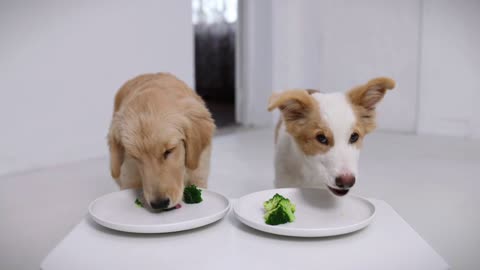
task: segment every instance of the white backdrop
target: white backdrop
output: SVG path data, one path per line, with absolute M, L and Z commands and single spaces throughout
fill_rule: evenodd
M 450 1 L 420 0 L 395 1 L 391 0 L 342 1 L 290 0 L 242 0 L 240 11 L 248 19 L 240 23 L 239 59 L 241 63 L 237 116 L 245 124 L 261 126 L 272 124 L 272 115 L 265 110 L 270 93 L 292 87 L 318 88 L 325 91 L 343 91 L 374 76 L 385 75 L 394 77 L 398 83 L 398 88 L 391 92 L 379 108 L 379 129 L 413 133 L 441 134 L 468 137 L 480 137 L 480 107 L 474 103 L 480 99 L 480 41 L 479 24 L 480 2 L 469 0 Z M 193 86 L 193 39 L 190 0 L 166 1 L 149 0 L 136 3 L 125 0 L 117 1 L 109 0 L 68 3 L 59 0 L 23 1 L 6 0 L 0 2 L 0 125 L 0 174 L 105 155 L 107 151 L 105 139 L 110 118 L 114 93 L 125 80 L 140 73 L 155 71 L 171 71 Z
M 176 74 L 190 85 L 193 85 L 193 38 L 191 18 L 191 2 L 187 0 L 165 1 L 149 0 L 140 2 L 125 0 L 82 1 L 72 2 L 50 0 L 40 1 L 22 1 L 9 0 L 0 2 L 0 121 L 1 125 L 0 146 L 0 174 L 106 155 L 107 151 L 105 139 L 112 111 L 114 94 L 124 81 L 140 73 L 159 71 L 169 71 Z
M 480 1 L 424 0 L 423 35 L 421 57 L 421 82 L 420 86 L 421 92 L 420 100 L 419 133 L 431 133 L 445 135 L 480 138 L 480 108 L 478 104 L 480 100 Z
M 288 1 L 289 8 L 278 14 L 274 28 L 274 59 L 279 62 L 274 64 L 274 90 L 282 90 L 288 88 L 312 88 L 328 92 L 333 91 L 345 91 L 374 77 L 381 76 L 389 76 L 396 79 L 398 86 L 396 90 L 389 92 L 379 108 L 378 118 L 380 127 L 391 130 L 413 132 L 415 127 L 417 68 L 419 17 L 418 0 L 398 1 L 371 0 L 367 1 L 325 1 L 305 0 L 303 1 Z
M 269 0 L 264 1 L 244 0 L 244 4 L 262 8 L 269 3 L 271 8 L 251 18 L 252 14 L 247 14 L 246 29 L 255 28 L 256 32 L 246 32 L 241 29 L 245 42 L 255 51 L 243 53 L 254 60 L 248 62 L 249 67 L 265 67 L 268 60 L 272 68 L 271 76 L 258 75 L 243 84 L 248 85 L 246 99 L 249 107 L 266 108 L 266 98 L 273 92 L 290 88 L 315 88 L 325 91 L 344 91 L 375 76 L 392 76 L 397 82 L 396 90 L 390 92 L 379 107 L 379 129 L 399 132 L 480 137 L 480 107 L 474 103 L 480 99 L 480 39 L 480 2 L 469 0 L 450 1 L 422 0 L 397 1 L 393 0 L 338 1 L 316 0 Z M 265 110 L 247 110 L 243 118 L 250 125 L 272 125 L 272 116 Z M 270 53 L 259 53 L 254 50 L 263 50 L 271 46 Z M 265 45 L 265 37 L 271 37 L 270 43 Z M 270 90 L 262 86 L 273 85 Z M 250 44 L 260 44 L 260 49 Z

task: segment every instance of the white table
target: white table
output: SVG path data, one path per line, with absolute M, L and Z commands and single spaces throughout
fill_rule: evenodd
M 93 270 L 116 269 L 163 270 L 178 269 L 277 269 L 341 269 L 417 269 L 421 270 L 434 269 L 450 269 L 445 261 L 384 201 L 372 200 L 377 208 L 377 216 L 371 225 L 360 231 L 350 234 L 336 237 L 307 239 L 276 236 L 260 232 L 250 228 L 237 221 L 231 211 L 223 220 L 205 227 L 189 231 L 167 234 L 144 235 L 118 232 L 101 227 L 88 217 L 84 218 L 50 253 L 40 266 L 43 270 L 86 269 Z

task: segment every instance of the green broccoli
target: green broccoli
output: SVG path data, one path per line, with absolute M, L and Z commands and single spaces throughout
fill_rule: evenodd
M 272 197 L 272 198 L 267 201 L 264 202 L 264 207 L 267 212 L 272 210 L 277 206 L 280 201 L 286 199 L 281 195 L 277 193 Z
M 202 202 L 203 200 L 201 196 L 201 192 L 203 192 L 194 185 L 190 185 L 190 186 L 185 187 L 183 195 L 183 201 L 188 204 L 194 204 Z
M 296 208 L 295 204 L 291 203 L 290 200 L 277 193 L 271 198 L 271 199 L 265 202 L 264 203 L 264 207 L 267 212 L 272 210 L 277 206 L 280 201 L 287 201 L 290 206 L 292 212 L 294 213 L 296 209 Z
M 290 200 L 276 193 L 272 198 L 264 203 L 264 207 L 266 211 L 264 217 L 266 224 L 273 225 L 283 224 L 289 222 L 293 222 L 295 219 L 294 213 L 296 208 L 294 204 L 290 202 Z
M 296 205 L 290 202 L 291 201 L 287 199 L 290 206 L 290 208 L 293 214 L 294 212 L 295 214 L 296 209 Z
M 296 219 L 293 213 L 291 208 L 291 204 L 287 201 L 285 200 L 281 200 L 283 201 L 280 201 L 276 208 L 266 213 L 264 217 L 265 219 L 266 224 L 273 225 L 283 224 L 288 222 L 292 222 Z
M 135 204 L 139 207 L 144 208 L 143 203 L 137 198 L 136 197 Z

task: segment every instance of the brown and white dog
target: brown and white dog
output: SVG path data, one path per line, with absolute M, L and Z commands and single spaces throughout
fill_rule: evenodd
M 355 184 L 358 173 L 358 164 L 359 154 L 364 136 L 374 130 L 376 126 L 375 115 L 376 117 L 375 107 L 382 99 L 387 90 L 394 88 L 395 82 L 389 78 L 374 78 L 364 85 L 356 87 L 345 93 L 323 93 L 313 90 L 291 90 L 278 94 L 273 94 L 269 103 L 268 110 L 280 109 L 282 117 L 277 126 L 275 137 L 276 146 L 275 157 L 275 183 L 277 187 L 317 187 L 326 185 L 333 194 L 340 196 L 347 194 L 351 187 Z
M 208 180 L 211 148 L 211 141 L 215 128 L 211 115 L 201 98 L 183 82 L 172 75 L 164 73 L 139 75 L 124 84 L 115 95 L 114 111 L 108 136 L 108 142 L 110 150 L 111 172 L 112 177 L 116 180 L 121 189 L 132 188 L 142 188 L 145 201 L 148 206 L 154 209 L 162 209 L 171 208 L 181 201 L 185 184 L 192 184 L 205 188 Z

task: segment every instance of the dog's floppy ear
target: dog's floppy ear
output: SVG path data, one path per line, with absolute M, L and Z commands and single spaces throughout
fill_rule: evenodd
M 108 136 L 108 142 L 110 153 L 110 162 L 111 174 L 114 179 L 118 179 L 120 175 L 120 169 L 122 164 L 124 160 L 125 151 L 123 145 L 116 139 L 112 133 L 111 131 Z
M 374 110 L 376 106 L 383 98 L 387 90 L 393 89 L 395 86 L 395 80 L 385 77 L 380 77 L 371 80 L 367 82 L 367 84 L 359 86 L 354 88 L 348 92 L 348 96 L 352 104 L 360 106 L 368 110 Z
M 186 152 L 186 167 L 192 170 L 197 168 L 199 164 L 201 154 L 205 148 L 211 144 L 211 140 L 215 129 L 215 125 L 210 113 L 201 103 L 196 102 L 190 104 L 186 110 L 187 121 L 184 125 L 185 144 Z
M 304 118 L 313 111 L 315 105 L 315 101 L 306 90 L 299 90 L 290 90 L 280 93 L 274 93 L 270 98 L 268 107 L 268 111 L 273 111 L 276 107 L 280 109 L 284 117 L 285 121 L 292 121 Z

